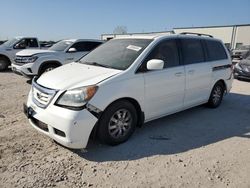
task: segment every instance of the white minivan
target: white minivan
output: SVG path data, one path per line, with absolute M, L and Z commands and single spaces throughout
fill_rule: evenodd
M 111 40 L 100 46 L 77 62 L 68 64 L 44 74 L 38 79 L 34 78 L 28 98 L 27 105 L 24 105 L 24 110 L 32 126 L 64 146 L 71 148 L 86 148 L 91 133 L 95 133 L 101 142 L 112 145 L 119 144 L 126 141 L 132 134 L 137 126 L 149 121 L 199 105 L 206 104 L 214 109 L 219 106 L 225 93 L 230 91 L 232 83 L 232 68 L 230 56 L 221 40 L 199 34 L 182 33 L 178 35 L 125 37 Z

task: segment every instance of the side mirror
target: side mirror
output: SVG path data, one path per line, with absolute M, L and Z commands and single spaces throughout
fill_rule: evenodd
M 76 48 L 69 48 L 68 52 L 71 53 L 73 53 L 77 51 Z
M 164 66 L 164 61 L 159 59 L 151 59 L 153 60 L 149 60 L 147 63 L 147 69 L 150 70 L 162 70 Z

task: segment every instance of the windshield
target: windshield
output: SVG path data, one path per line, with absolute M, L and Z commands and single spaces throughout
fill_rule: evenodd
M 58 42 L 51 47 L 50 46 L 49 50 L 56 51 L 63 51 L 68 47 L 74 43 L 71 41 L 61 41 L 59 42 Z
M 242 54 L 242 59 L 248 59 L 250 55 L 250 50 L 248 51 L 247 52 Z
M 16 38 L 12 38 L 14 39 L 11 39 L 7 41 L 4 43 L 2 44 L 5 46 L 10 47 L 14 45 L 14 44 L 20 40 L 21 39 Z
M 111 40 L 100 46 L 85 56 L 80 60 L 80 63 L 90 64 L 100 66 L 107 67 L 115 69 L 124 70 L 128 68 L 142 52 L 150 43 L 153 40 L 145 39 L 114 39 L 116 40 Z

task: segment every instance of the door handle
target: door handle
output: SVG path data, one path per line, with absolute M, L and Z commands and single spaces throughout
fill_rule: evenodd
M 188 74 L 194 74 L 195 70 L 190 70 L 189 69 Z
M 183 73 L 182 72 L 178 72 L 174 74 L 176 75 L 175 76 L 179 77 L 183 75 Z

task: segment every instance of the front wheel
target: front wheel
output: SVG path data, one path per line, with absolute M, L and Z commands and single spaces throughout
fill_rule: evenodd
M 225 89 L 222 83 L 220 82 L 219 82 L 215 84 L 211 92 L 209 100 L 207 104 L 208 106 L 212 108 L 216 108 L 220 105 L 224 95 Z
M 58 67 L 58 65 L 50 64 L 45 66 L 40 70 L 40 71 L 38 76 L 40 77 L 41 75 L 54 69 Z
M 118 101 L 113 104 L 106 109 L 103 114 L 100 120 L 99 121 L 98 136 L 101 141 L 102 142 L 106 144 L 112 145 L 116 145 L 125 142 L 132 135 L 135 130 L 137 122 L 137 115 L 135 107 L 129 102 L 127 101 Z
M 4 57 L 0 57 L 0 71 L 5 71 L 8 67 L 10 64 L 8 60 L 9 59 L 7 59 Z

